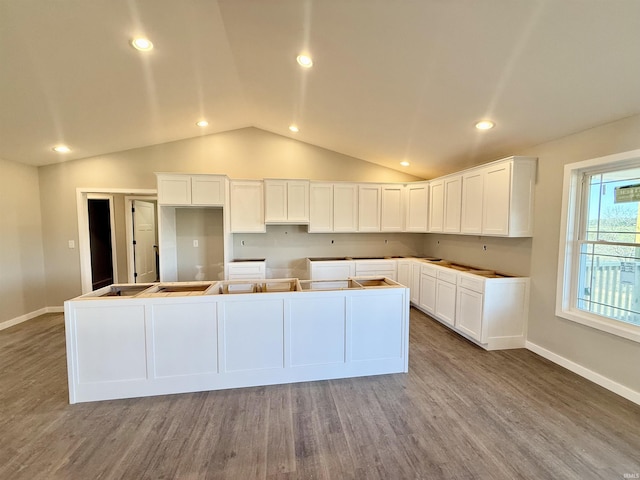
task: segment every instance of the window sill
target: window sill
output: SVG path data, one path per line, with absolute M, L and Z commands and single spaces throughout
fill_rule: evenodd
M 639 343 L 640 343 L 640 326 L 638 326 L 617 321 L 599 315 L 593 314 L 577 309 L 572 309 L 568 310 L 562 309 L 556 309 L 556 315 L 560 317 L 589 327 L 614 335 Z

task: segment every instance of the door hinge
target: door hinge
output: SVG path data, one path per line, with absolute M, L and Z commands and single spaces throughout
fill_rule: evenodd
M 133 245 L 136 245 L 137 244 L 135 239 L 134 241 L 133 239 Z

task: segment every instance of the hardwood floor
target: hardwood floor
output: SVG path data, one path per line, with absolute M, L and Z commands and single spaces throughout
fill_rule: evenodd
M 420 312 L 411 309 L 410 373 L 372 377 L 68 405 L 63 315 L 49 314 L 0 332 L 0 479 L 341 479 L 608 479 L 637 478 L 640 473 L 640 407 L 567 371 L 526 350 L 487 352 L 469 343 Z

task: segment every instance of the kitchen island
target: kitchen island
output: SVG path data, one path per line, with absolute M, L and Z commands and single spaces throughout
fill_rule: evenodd
M 302 281 L 291 279 L 112 285 L 65 302 L 65 319 L 70 403 L 350 377 L 408 372 L 409 296 L 407 288 L 389 279 L 380 277 L 334 281 Z

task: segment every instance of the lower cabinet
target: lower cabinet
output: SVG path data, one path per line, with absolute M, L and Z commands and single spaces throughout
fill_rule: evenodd
M 415 305 L 418 305 L 420 301 L 421 275 L 421 262 L 413 261 L 411 265 L 411 269 L 410 290 L 410 302 Z
M 239 261 L 237 262 L 230 262 L 228 265 L 228 279 L 231 280 L 266 279 L 266 266 L 265 261 Z
M 483 311 L 483 294 L 464 288 L 459 288 L 457 292 L 457 299 L 456 306 L 457 308 L 455 324 L 457 328 L 470 337 L 481 342 Z
M 434 314 L 436 305 L 436 295 L 437 281 L 435 277 L 422 273 L 420 278 L 419 305 L 420 308 L 427 313 Z
M 443 321 L 451 325 L 455 325 L 456 311 L 456 285 L 454 282 L 453 284 L 441 279 L 437 279 L 436 289 L 435 314 Z

